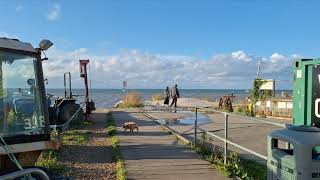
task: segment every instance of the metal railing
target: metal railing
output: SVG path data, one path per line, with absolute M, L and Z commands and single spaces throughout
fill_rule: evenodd
M 276 122 L 269 120 L 268 120 L 261 118 L 252 117 L 236 114 L 237 113 L 224 112 L 210 108 L 200 107 L 185 107 L 187 108 L 176 109 L 179 111 L 186 111 L 194 110 L 195 114 L 194 127 L 194 136 L 193 143 L 196 145 L 198 141 L 198 130 L 205 133 L 210 136 L 224 142 L 223 152 L 224 154 L 224 164 L 227 164 L 228 145 L 230 145 L 240 149 L 264 160 L 267 160 L 267 156 L 248 148 L 236 143 L 232 141 L 228 138 L 229 130 L 228 126 L 229 124 L 228 120 L 230 116 L 237 117 L 261 123 L 272 125 L 283 128 L 287 127 L 286 126 L 286 124 Z M 225 115 L 224 116 L 224 137 L 221 137 L 206 130 L 200 127 L 199 128 L 198 119 L 199 110 L 205 110 L 205 112 L 211 112 L 221 114 Z M 164 110 L 162 109 L 156 108 L 152 108 L 147 112 L 158 112 Z M 142 111 L 149 119 L 156 120 L 158 120 L 149 115 L 146 111 Z M 169 128 L 172 130 L 174 129 Z
M 258 157 L 262 159 L 267 160 L 267 157 L 251 149 L 247 148 L 229 140 L 228 135 L 228 120 L 230 115 L 237 117 L 240 117 L 245 119 L 254 121 L 268 124 L 280 127 L 285 127 L 285 124 L 270 121 L 261 119 L 262 118 L 257 118 L 244 116 L 233 113 L 224 112 L 216 110 L 205 108 L 200 108 L 196 107 L 195 110 L 194 132 L 194 144 L 196 145 L 198 140 L 197 138 L 197 134 L 198 134 L 197 130 L 199 130 L 207 134 L 208 135 L 220 140 L 224 142 L 224 164 L 227 164 L 228 144 L 229 146 L 229 144 L 233 146 L 249 153 Z M 217 113 L 224 114 L 224 137 L 221 137 L 206 130 L 198 126 L 198 110 L 200 109 L 204 109 L 211 112 Z
M 0 176 L 0 180 L 10 180 L 25 176 L 27 176 L 31 174 L 34 174 L 40 176 L 41 180 L 49 180 L 49 178 L 47 174 L 42 170 L 37 168 L 27 168 L 29 169 L 24 169 L 8 174 Z

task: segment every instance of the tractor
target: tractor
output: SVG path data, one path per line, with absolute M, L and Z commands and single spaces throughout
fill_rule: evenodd
M 43 40 L 39 43 L 39 47 L 35 48 L 29 43 L 22 42 L 16 39 L 0 38 L 0 179 L 8 179 L 21 176 L 31 172 L 41 174 L 45 178 L 45 174 L 39 169 L 24 169 L 24 167 L 32 167 L 37 160 L 42 150 L 49 149 L 58 149 L 59 143 L 50 139 L 50 125 L 47 101 L 44 82 L 42 66 L 42 61 L 47 60 L 44 52 L 54 44 L 48 40 Z M 2 175 L 10 169 L 17 170 L 16 163 L 18 162 L 19 171 L 10 174 Z M 42 54 L 44 54 L 44 58 L 42 58 Z
M 82 121 L 83 119 L 83 112 L 82 107 L 78 104 L 76 102 L 77 99 L 74 96 L 72 92 L 71 83 L 71 74 L 72 73 L 68 72 L 64 74 L 64 97 L 58 97 L 51 94 L 47 94 L 47 100 L 49 113 L 50 125 L 54 127 L 60 127 L 56 129 L 58 130 L 62 130 L 67 127 L 68 127 L 70 121 L 73 120 L 78 121 Z M 67 83 L 69 87 L 67 89 Z

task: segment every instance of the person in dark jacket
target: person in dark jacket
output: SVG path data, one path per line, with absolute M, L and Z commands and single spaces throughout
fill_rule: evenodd
M 169 106 L 170 96 L 170 90 L 168 86 L 167 86 L 164 92 L 164 106 L 167 106 L 165 105 Z
M 177 84 L 175 84 L 175 85 L 171 90 L 171 94 L 172 102 L 170 106 L 174 105 L 175 108 L 176 109 L 177 106 L 177 99 L 180 98 L 179 91 L 177 87 Z M 177 111 L 175 110 L 175 112 Z

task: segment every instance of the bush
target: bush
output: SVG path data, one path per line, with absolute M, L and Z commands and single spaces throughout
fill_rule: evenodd
M 251 113 L 253 112 L 251 112 L 249 106 L 246 104 L 242 104 L 238 106 L 237 105 L 236 112 L 242 115 L 248 116 L 252 116 L 255 115 Z
M 192 149 L 200 155 L 206 160 L 210 162 L 212 165 L 226 176 L 228 177 L 232 177 L 236 176 L 244 180 L 262 180 L 266 179 L 267 175 L 267 169 L 265 165 L 258 164 L 257 162 L 250 160 L 244 159 L 238 156 L 239 155 L 235 152 L 229 152 L 227 156 L 227 163 L 228 164 L 224 165 L 224 155 L 222 152 L 218 151 L 211 151 L 211 149 L 207 147 L 206 143 L 211 143 L 210 137 L 209 139 L 206 134 L 202 134 L 200 138 L 198 140 L 196 145 L 192 144 L 190 145 Z
M 139 107 L 143 107 L 142 99 L 139 93 L 130 93 L 126 95 L 125 95 L 123 99 L 123 103 L 122 103 L 118 106 L 122 108 Z
M 59 153 L 57 151 L 51 150 L 47 150 L 42 152 L 35 165 L 40 167 L 44 167 L 60 173 L 66 171 L 67 167 L 61 162 L 59 160 Z
M 162 94 L 155 94 L 153 95 L 152 96 L 152 101 L 155 101 L 164 100 L 164 98 Z

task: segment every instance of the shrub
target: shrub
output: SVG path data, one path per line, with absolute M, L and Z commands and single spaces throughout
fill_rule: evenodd
M 242 115 L 248 116 L 252 116 L 254 115 L 250 110 L 249 106 L 246 104 L 240 104 L 242 105 L 238 105 L 236 109 L 236 112 Z
M 123 108 L 138 107 L 143 107 L 142 99 L 139 93 L 137 93 L 133 92 L 135 93 L 130 93 L 124 96 L 123 101 L 124 102 L 120 104 L 119 107 Z
M 157 101 L 165 99 L 164 98 L 162 94 L 155 94 L 153 95 L 152 96 L 152 101 Z
M 61 162 L 59 160 L 59 153 L 57 151 L 51 150 L 47 150 L 42 152 L 35 165 L 41 167 L 49 168 L 50 169 L 57 172 L 62 172 L 66 171 L 67 167 Z
M 210 138 L 208 138 L 206 134 L 202 134 L 198 140 L 196 145 L 192 144 L 190 145 L 193 150 L 199 154 L 206 160 L 210 162 L 214 167 L 222 172 L 225 176 L 232 177 L 236 176 L 244 180 L 262 180 L 266 179 L 267 175 L 267 169 L 265 165 L 258 164 L 257 162 L 239 157 L 237 153 L 233 151 L 229 152 L 227 156 L 227 163 L 228 164 L 224 165 L 224 154 L 220 151 L 212 151 L 207 145 L 207 143 L 212 143 Z

